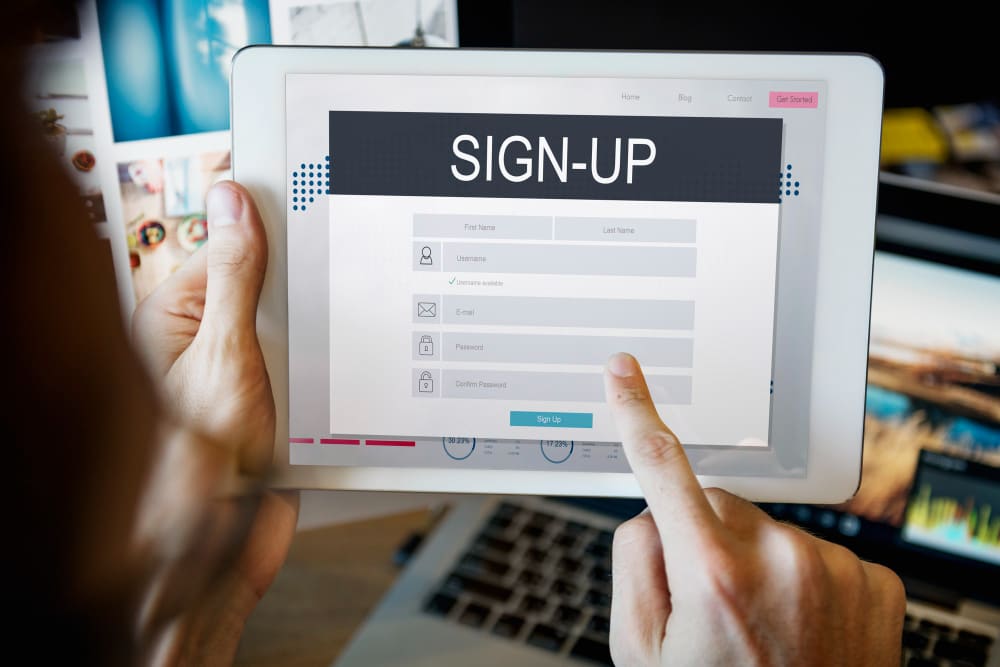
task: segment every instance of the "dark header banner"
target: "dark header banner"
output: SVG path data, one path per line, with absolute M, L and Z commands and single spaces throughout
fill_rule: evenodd
M 330 111 L 331 194 L 419 196 L 777 203 L 779 192 L 775 174 L 781 169 L 781 119 L 622 116 L 485 114 Z

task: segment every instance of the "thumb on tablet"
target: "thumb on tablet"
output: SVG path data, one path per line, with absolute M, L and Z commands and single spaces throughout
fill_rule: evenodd
M 207 245 L 207 281 L 204 322 L 215 328 L 221 328 L 220 333 L 233 330 L 244 331 L 255 329 L 256 312 L 265 272 L 267 259 L 266 237 L 258 210 L 250 194 L 240 185 L 231 181 L 225 181 L 215 184 L 208 194 L 206 202 L 209 226 L 209 237 Z
M 640 486 L 654 520 L 664 539 L 664 550 L 668 557 L 671 551 L 697 549 L 701 536 L 718 528 L 719 522 L 691 468 L 681 443 L 660 418 L 652 401 L 647 384 L 637 361 L 631 355 L 620 353 L 609 358 L 605 372 L 605 390 L 607 400 L 618 429 L 626 456 Z

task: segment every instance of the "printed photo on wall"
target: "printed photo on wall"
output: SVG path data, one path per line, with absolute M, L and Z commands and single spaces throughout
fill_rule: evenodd
M 120 163 L 118 169 L 134 293 L 138 303 L 179 267 L 208 240 L 208 228 L 204 202 L 208 189 L 219 180 L 230 177 L 230 155 L 228 151 L 205 153 L 190 157 L 143 160 Z
M 114 138 L 116 142 L 130 141 L 196 133 L 227 130 L 229 123 L 229 96 L 228 81 L 231 58 L 238 49 L 248 44 L 271 43 L 267 0 L 96 0 Z
M 83 61 L 78 59 L 41 59 L 32 61 L 27 90 L 28 105 L 38 124 L 39 131 L 79 188 L 90 222 L 104 222 L 106 218 L 99 177 L 96 170 L 97 156 L 89 96 Z
M 326 0 L 321 2 L 303 3 L 289 8 L 290 43 L 299 44 L 353 46 L 422 46 L 433 47 L 456 46 L 457 41 L 451 31 L 455 0 Z

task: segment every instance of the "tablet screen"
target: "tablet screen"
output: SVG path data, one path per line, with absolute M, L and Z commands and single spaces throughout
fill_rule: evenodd
M 796 421 L 771 406 L 776 385 L 808 402 L 811 332 L 825 133 L 825 85 L 820 81 L 645 79 L 288 74 L 286 92 L 290 460 L 292 464 L 628 471 L 603 394 L 602 365 L 616 351 L 629 351 L 641 361 L 660 414 L 688 447 L 768 449 L 775 420 Z M 777 325 L 784 317 L 791 332 L 780 364 L 773 354 Z

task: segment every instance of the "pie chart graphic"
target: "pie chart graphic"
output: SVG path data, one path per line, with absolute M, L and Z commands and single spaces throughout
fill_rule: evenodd
M 442 440 L 445 453 L 451 458 L 455 460 L 465 460 L 475 451 L 476 439 L 470 438 L 444 437 Z
M 574 447 L 574 441 L 550 440 L 541 440 L 540 443 L 541 452 L 544 458 L 551 463 L 555 464 L 559 464 L 569 459 L 572 454 Z

